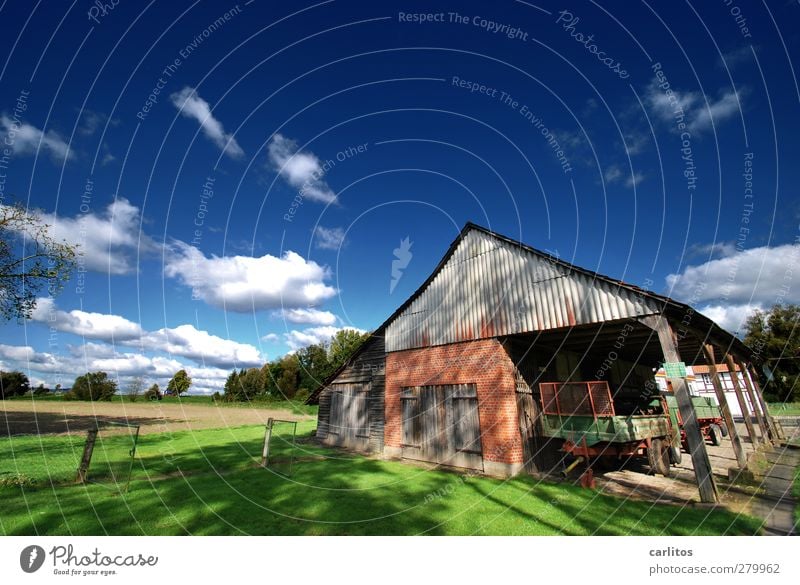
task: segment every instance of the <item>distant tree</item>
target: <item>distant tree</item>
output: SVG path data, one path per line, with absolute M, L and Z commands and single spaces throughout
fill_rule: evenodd
M 0 371 L 0 399 L 11 398 L 9 397 L 25 395 L 30 389 L 30 385 L 28 377 L 24 373 L 17 371 L 8 372 Z
M 76 248 L 65 241 L 59 243 L 51 235 L 49 226 L 43 222 L 38 214 L 26 209 L 20 205 L 8 205 L 0 204 L 0 315 L 6 320 L 30 318 L 40 291 L 44 289 L 52 295 L 60 291 L 75 265 Z
M 95 401 L 101 400 L 110 401 L 117 391 L 117 382 L 109 378 L 106 372 L 99 371 L 97 372 L 90 372 L 84 375 L 77 377 L 70 392 L 71 394 L 70 398 Z
M 800 306 L 792 304 L 776 305 L 767 311 L 756 311 L 746 320 L 744 341 L 772 372 L 770 380 L 762 370 L 760 376 L 764 393 L 769 400 L 788 402 L 800 400 L 800 390 L 798 386 L 800 371 Z
M 159 385 L 155 382 L 149 389 L 144 392 L 143 398 L 148 401 L 157 401 L 162 399 L 162 394 Z
M 127 390 L 127 396 L 131 402 L 136 402 L 142 393 L 144 388 L 144 381 L 142 377 L 136 376 L 129 382 Z
M 342 366 L 369 337 L 370 333 L 360 333 L 353 329 L 344 329 L 337 332 L 333 337 L 330 344 L 329 355 L 330 368 L 332 372 Z
M 167 392 L 177 396 L 179 396 L 190 389 L 192 382 L 185 369 L 180 369 L 173 377 L 168 384 L 167 388 Z
M 276 382 L 278 396 L 283 398 L 290 399 L 294 397 L 298 390 L 300 379 L 300 368 L 298 359 L 296 355 L 287 355 L 280 359 L 281 372 Z
M 312 390 L 319 386 L 324 379 L 328 377 L 332 370 L 328 355 L 328 349 L 324 343 L 310 345 L 297 351 L 296 355 L 300 371 L 299 376 L 299 387 Z
M 243 395 L 243 393 L 240 382 L 240 376 L 238 371 L 235 368 L 229 375 L 224 386 L 224 399 L 229 402 L 241 400 Z
M 281 359 L 275 359 L 262 367 L 262 371 L 265 388 L 265 394 L 269 396 L 280 397 L 281 393 L 278 386 L 278 381 L 283 371 L 283 367 Z
M 41 383 L 33 390 L 33 394 L 36 396 L 40 396 L 46 394 L 50 392 L 49 388 L 46 388 L 43 383 Z
M 240 399 L 247 400 L 251 400 L 257 396 L 264 393 L 264 382 L 262 373 L 259 368 L 253 368 L 251 369 L 245 370 L 239 379 L 239 384 L 241 391 Z

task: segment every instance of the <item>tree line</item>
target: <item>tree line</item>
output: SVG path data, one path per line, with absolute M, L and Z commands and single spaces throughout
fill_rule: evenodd
M 119 388 L 118 382 L 103 371 L 87 372 L 87 373 L 76 378 L 71 388 L 63 393 L 63 399 L 68 400 L 109 401 L 117 394 Z M 31 388 L 29 379 L 24 373 L 17 371 L 0 371 L 0 400 L 17 396 L 22 396 L 30 392 L 36 396 L 62 391 L 59 383 L 54 389 L 47 388 L 42 384 L 35 388 Z M 161 400 L 163 395 L 158 384 L 153 384 L 144 392 L 144 380 L 140 377 L 134 377 L 128 386 L 126 394 L 130 401 L 135 401 L 141 397 L 146 400 Z M 178 396 L 188 391 L 193 381 L 183 368 L 177 372 L 170 381 L 167 387 L 167 393 Z
M 223 396 L 218 392 L 214 394 L 214 400 L 243 401 L 264 398 L 304 400 L 324 380 L 346 362 L 369 335 L 346 329 L 336 333 L 329 341 L 313 344 L 271 361 L 260 368 L 233 370 L 226 380 Z M 64 400 L 109 401 L 119 392 L 119 383 L 102 370 L 78 376 L 69 390 L 63 393 Z M 22 371 L 0 372 L 0 399 L 24 395 L 30 392 L 37 396 L 53 392 L 42 384 L 32 389 L 28 378 Z M 158 384 L 153 384 L 146 391 L 143 377 L 134 377 L 124 391 L 128 400 L 159 400 L 164 396 Z M 166 394 L 177 396 L 185 394 L 191 388 L 192 380 L 185 369 L 180 369 L 167 384 Z M 56 392 L 62 390 L 57 385 Z
M 290 399 L 304 400 L 328 377 L 346 362 L 368 337 L 368 333 L 363 334 L 351 329 L 345 329 L 336 333 L 329 341 L 313 344 L 271 361 L 260 368 L 233 370 L 226 380 L 223 396 L 216 392 L 214 398 L 228 401 L 246 401 L 261 398 Z

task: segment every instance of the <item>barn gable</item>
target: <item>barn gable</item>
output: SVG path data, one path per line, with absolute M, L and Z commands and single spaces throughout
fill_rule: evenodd
M 630 318 L 660 312 L 659 304 L 643 291 L 576 268 L 554 257 L 516 243 L 474 226 L 465 230 L 452 253 L 406 307 L 389 321 L 386 330 L 386 352 L 522 333 L 540 331 Z

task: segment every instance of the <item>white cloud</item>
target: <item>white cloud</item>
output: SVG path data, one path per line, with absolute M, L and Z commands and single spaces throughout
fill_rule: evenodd
M 632 175 L 628 176 L 625 181 L 626 187 L 631 188 L 638 186 L 641 182 L 645 180 L 646 176 L 643 172 L 634 171 Z
M 721 94 L 718 100 L 710 99 L 707 105 L 705 103 L 698 107 L 697 111 L 690 125 L 690 130 L 696 133 L 704 131 L 711 128 L 712 122 L 717 125 L 726 119 L 736 114 L 739 110 L 741 96 L 734 91 L 729 91 Z
M 748 44 L 723 54 L 718 63 L 724 68 L 732 68 L 746 62 L 754 63 L 753 52 L 759 53 L 758 47 Z
M 192 324 L 186 324 L 173 328 L 164 328 L 144 334 L 141 339 L 142 348 L 165 352 L 174 355 L 190 359 L 201 364 L 224 367 L 260 367 L 266 360 L 254 346 L 219 337 L 211 334 L 206 331 L 196 329 Z
M 785 244 L 773 247 L 765 246 L 739 251 L 728 245 L 718 246 L 715 251 L 724 255 L 696 266 L 689 266 L 681 273 L 666 276 L 669 296 L 689 303 L 730 331 L 738 331 L 745 318 L 756 309 L 768 308 L 777 302 L 800 303 L 800 289 L 794 281 L 800 262 L 800 245 Z
M 52 387 L 58 382 L 64 387 L 70 387 L 76 377 L 90 371 L 104 371 L 119 382 L 120 391 L 124 391 L 131 380 L 135 377 L 143 378 L 147 386 L 156 382 L 164 389 L 170 379 L 178 369 L 186 369 L 193 382 L 190 393 L 210 393 L 214 391 L 222 391 L 229 371 L 221 368 L 187 365 L 177 360 L 161 356 L 149 356 L 139 353 L 123 353 L 109 350 L 109 346 L 90 343 L 82 346 L 70 347 L 70 355 L 62 355 L 45 352 L 38 352 L 29 346 L 16 346 L 0 344 L 0 368 L 7 370 L 21 370 L 34 379 Z
M 343 244 L 345 237 L 345 233 L 344 229 L 338 227 L 332 228 L 328 228 L 321 226 L 317 226 L 314 233 L 316 247 L 321 249 L 338 250 Z
M 262 365 L 266 360 L 254 346 L 215 336 L 206 331 L 196 329 L 191 323 L 172 328 L 162 328 L 155 331 L 146 331 L 138 324 L 118 315 L 86 312 L 79 310 L 65 311 L 58 309 L 51 298 L 39 298 L 31 319 L 36 322 L 43 323 L 56 330 L 80 336 L 84 338 L 113 342 L 117 345 L 139 348 L 144 351 L 162 352 L 175 356 L 186 358 L 201 364 L 225 367 L 253 367 Z M 99 344 L 88 343 L 78 347 L 81 351 L 91 351 L 94 356 L 110 357 L 114 350 Z M 105 350 L 104 355 L 99 352 Z
M 263 341 L 269 343 L 274 343 L 278 342 L 280 338 L 277 334 L 273 333 L 269 333 L 261 337 L 261 341 Z
M 624 134 L 624 146 L 626 151 L 629 156 L 634 156 L 643 152 L 648 145 L 650 137 L 646 132 L 631 131 Z
M 336 199 L 336 195 L 323 179 L 326 169 L 318 157 L 310 152 L 300 152 L 296 142 L 277 133 L 272 138 L 268 144 L 268 159 L 273 169 L 294 188 L 298 189 L 303 197 L 324 203 L 333 203 Z
M 787 284 L 789 289 L 785 297 L 786 302 L 800 302 L 800 287 L 792 286 L 792 273 L 797 271 L 797 265 L 800 260 L 800 245 L 787 245 L 752 248 L 715 259 L 697 266 L 688 266 L 681 274 L 671 274 L 667 276 L 667 284 L 677 298 L 691 298 L 697 302 L 707 301 L 711 304 L 723 300 L 730 304 L 765 303 L 772 303 Z
M 117 315 L 87 312 L 80 310 L 74 310 L 67 312 L 56 308 L 52 298 L 43 297 L 37 299 L 36 306 L 31 316 L 31 320 L 45 324 L 59 331 L 70 333 L 87 338 L 121 342 L 125 340 L 138 339 L 144 332 L 140 325 Z
M 109 119 L 107 115 L 101 112 L 97 112 L 89 109 L 84 109 L 80 114 L 81 123 L 77 130 L 80 135 L 87 136 L 92 136 L 103 126 L 118 126 L 121 120 L 117 119 Z
M 689 247 L 688 252 L 691 257 L 703 255 L 716 256 L 726 256 L 734 254 L 736 251 L 734 242 L 713 242 L 715 243 L 695 244 Z
M 209 103 L 200 97 L 195 89 L 187 86 L 180 91 L 170 95 L 171 101 L 184 117 L 195 119 L 199 123 L 204 134 L 227 155 L 233 158 L 238 158 L 244 155 L 244 152 L 237 142 L 234 136 L 225 132 L 222 123 L 213 116 Z
M 611 183 L 615 182 L 619 180 L 623 177 L 623 173 L 620 167 L 616 165 L 610 165 L 606 170 L 604 174 L 604 179 L 607 183 Z
M 632 188 L 639 185 L 646 177 L 644 173 L 636 171 L 634 171 L 632 176 L 617 165 L 611 165 L 606 170 L 603 177 L 606 183 L 611 184 L 624 180 L 624 185 L 629 188 Z
M 124 198 L 118 198 L 99 213 L 81 213 L 74 217 L 65 217 L 50 213 L 40 213 L 39 217 L 43 223 L 50 226 L 49 234 L 58 241 L 65 241 L 73 245 L 77 245 L 80 255 L 76 260 L 79 268 L 112 274 L 128 274 L 135 271 L 132 258 L 133 252 L 137 250 L 141 253 L 151 253 L 159 248 L 151 238 L 140 232 L 141 219 L 138 208 Z
M 328 341 L 339 331 L 347 329 L 355 330 L 360 333 L 365 333 L 365 331 L 357 328 L 349 327 L 320 326 L 301 330 L 292 330 L 284 335 L 286 343 L 292 351 L 294 351 L 310 345 Z
M 699 134 L 711 128 L 712 124 L 718 125 L 738 112 L 744 94 L 742 90 L 722 90 L 717 98 L 710 96 L 703 97 L 703 93 L 688 91 L 684 92 L 673 89 L 670 97 L 655 81 L 646 90 L 645 99 L 655 113 L 663 122 L 674 126 L 676 118 L 676 112 L 682 109 L 686 119 L 688 129 L 695 134 Z
M 338 319 L 336 315 L 330 312 L 311 308 L 295 308 L 291 309 L 285 309 L 279 312 L 279 315 L 288 322 L 299 324 L 328 325 L 334 325 Z
M 737 335 L 743 332 L 744 325 L 748 317 L 757 310 L 765 308 L 761 305 L 745 304 L 741 305 L 707 305 L 700 308 L 700 312 L 727 331 Z
M 213 306 L 239 312 L 286 307 L 304 307 L 317 304 L 335 295 L 338 291 L 324 282 L 331 276 L 328 269 L 291 251 L 285 252 L 282 257 L 266 255 L 260 257 L 234 256 L 208 258 L 199 250 L 182 242 L 175 242 L 166 257 L 165 274 L 192 288 L 194 295 Z
M 50 130 L 46 133 L 32 125 L 24 123 L 17 119 L 13 119 L 4 114 L 0 118 L 0 135 L 2 135 L 4 144 L 12 149 L 18 155 L 35 154 L 40 150 L 48 152 L 54 161 L 61 162 L 65 159 L 69 160 L 75 157 L 69 146 L 57 132 Z

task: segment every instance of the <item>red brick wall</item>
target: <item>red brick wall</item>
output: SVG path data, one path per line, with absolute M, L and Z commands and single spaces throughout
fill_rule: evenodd
M 400 447 L 402 434 L 402 413 L 400 399 L 400 389 L 405 386 L 415 386 L 475 383 L 477 387 L 483 454 L 485 460 L 503 463 L 521 463 L 524 459 L 518 423 L 515 388 L 514 365 L 497 339 L 489 339 L 425 348 L 386 353 L 385 417 L 385 446 Z

